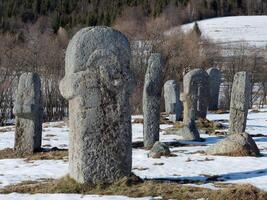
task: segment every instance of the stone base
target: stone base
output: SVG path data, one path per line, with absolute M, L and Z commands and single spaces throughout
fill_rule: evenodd
M 183 141 L 184 140 L 188 140 L 199 141 L 202 139 L 200 139 L 200 135 L 198 129 L 193 129 L 186 126 L 184 127 L 183 128 L 178 130 L 176 133 L 177 135 L 182 136 Z
M 229 136 L 223 140 L 209 147 L 205 152 L 209 155 L 214 155 L 233 156 L 260 156 L 260 152 L 255 142 L 251 136 L 249 134 L 245 133 L 241 133 L 239 134 L 234 134 Z

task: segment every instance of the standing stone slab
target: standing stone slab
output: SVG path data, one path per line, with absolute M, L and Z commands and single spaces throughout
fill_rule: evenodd
M 145 81 L 143 93 L 143 103 L 144 125 L 144 144 L 145 148 L 151 148 L 157 140 L 158 141 L 159 141 L 159 137 L 160 115 L 160 104 L 162 85 L 163 62 L 162 59 L 161 55 L 159 53 L 155 53 L 150 56 L 150 57 L 148 61 L 148 66 L 145 77 Z
M 179 86 L 175 80 L 168 80 L 164 85 L 164 91 L 165 107 L 165 111 L 170 114 L 175 116 L 175 117 L 174 121 L 178 121 L 181 117 L 182 111 L 182 104 L 179 98 L 180 98 L 180 93 Z
M 194 69 L 186 74 L 183 81 L 184 89 L 183 93 L 181 95 L 181 100 L 183 101 L 184 113 L 183 119 L 184 127 L 177 132 L 177 134 L 181 136 L 185 140 L 200 140 L 200 136 L 195 123 L 197 109 L 197 105 L 199 100 L 199 94 L 205 94 L 203 89 L 206 84 L 208 84 L 207 74 L 204 70 L 200 69 Z M 203 93 L 200 93 L 200 89 L 201 91 Z M 205 105 L 207 105 L 206 103 L 205 101 Z
M 121 177 L 130 176 L 132 164 L 132 149 L 131 145 L 132 137 L 129 98 L 133 88 L 133 77 L 130 68 L 130 64 L 131 56 L 129 43 L 126 37 L 118 31 L 108 27 L 89 27 L 81 30 L 73 37 L 68 46 L 66 54 L 65 67 L 65 76 L 60 83 L 60 89 L 61 93 L 69 102 L 69 124 L 70 128 L 69 153 L 69 176 L 80 183 L 108 183 L 113 182 Z
M 41 149 L 42 131 L 42 122 L 43 112 L 42 101 L 41 86 L 41 82 L 38 74 L 34 73 L 23 73 L 20 78 L 17 93 L 14 109 L 14 112 L 16 116 L 16 122 L 15 145 L 15 150 L 17 154 L 27 154 L 32 153 Z
M 231 96 L 230 111 L 229 133 L 229 134 L 240 133 L 245 132 L 246 126 L 247 116 L 250 102 L 251 84 L 251 75 L 247 72 L 239 72 L 235 74 L 233 83 Z
M 209 110 L 218 110 L 218 105 L 219 95 L 221 80 L 221 73 L 219 69 L 215 68 L 209 68 L 207 71 L 207 72 L 209 76 L 209 86 L 210 90 L 209 103 Z
M 209 76 L 206 71 L 202 70 L 201 69 L 201 73 L 198 75 L 202 77 L 198 79 L 197 86 L 197 105 L 196 114 L 196 118 L 200 118 L 204 119 L 206 118 L 209 102 Z

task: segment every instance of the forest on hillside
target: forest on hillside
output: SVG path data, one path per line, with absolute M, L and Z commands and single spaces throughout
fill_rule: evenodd
M 32 23 L 36 22 L 39 17 L 44 16 L 49 17 L 52 23 L 53 28 L 55 32 L 61 27 L 68 29 L 70 29 L 78 25 L 82 26 L 103 25 L 112 25 L 113 23 L 126 7 L 139 6 L 147 17 L 158 17 L 168 5 L 173 5 L 179 8 L 180 23 L 190 22 L 196 20 L 220 16 L 237 15 L 246 15 L 267 14 L 267 0 L 184 0 L 103 0 L 0 0 L 0 31 L 16 31 L 24 23 L 30 22 Z
M 13 103 L 19 76 L 24 72 L 37 72 L 42 79 L 44 106 L 44 121 L 62 120 L 67 111 L 67 103 L 60 94 L 58 84 L 64 74 L 64 58 L 67 45 L 74 34 L 83 27 L 95 25 L 109 25 L 125 34 L 130 41 L 133 55 L 132 68 L 136 79 L 137 85 L 131 102 L 133 113 L 140 114 L 142 105 L 140 97 L 142 93 L 145 73 L 147 65 L 147 59 L 151 52 L 159 52 L 163 55 L 165 62 L 164 80 L 173 79 L 182 80 L 184 74 L 188 71 L 201 66 L 206 69 L 215 66 L 219 67 L 224 65 L 227 81 L 232 82 L 234 73 L 241 69 L 245 69 L 253 73 L 262 72 L 267 69 L 261 62 L 258 54 L 252 57 L 245 55 L 243 49 L 238 50 L 231 59 L 226 61 L 221 55 L 221 48 L 213 42 L 201 37 L 201 33 L 196 22 L 193 32 L 186 34 L 179 32 L 174 35 L 166 37 L 163 33 L 174 26 L 201 19 L 219 16 L 238 15 L 267 14 L 267 0 L 145 0 L 24 0 L 0 0 L 0 68 L 1 72 L 0 79 L 0 125 L 6 124 L 8 119 L 13 118 Z M 266 78 L 258 75 L 254 77 L 254 82 L 265 82 Z

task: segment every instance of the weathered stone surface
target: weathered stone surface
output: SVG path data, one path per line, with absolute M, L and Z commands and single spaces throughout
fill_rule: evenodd
M 20 78 L 17 93 L 14 109 L 14 112 L 16 116 L 16 122 L 15 145 L 15 149 L 16 153 L 21 154 L 25 154 L 32 153 L 41 149 L 42 131 L 42 123 L 43 113 L 41 87 L 41 81 L 37 73 L 23 73 Z
M 229 132 L 229 134 L 240 133 L 245 131 L 248 111 L 249 106 L 250 102 L 251 84 L 251 77 L 249 73 L 245 72 L 239 72 L 235 74 L 235 75 L 233 83 L 231 96 L 230 111 Z
M 207 72 L 209 76 L 209 86 L 210 90 L 209 101 L 209 110 L 217 110 L 218 108 L 218 101 L 220 88 L 221 80 L 221 74 L 220 70 L 214 67 L 208 69 Z
M 168 145 L 165 144 L 160 142 L 156 142 L 153 146 L 149 153 L 149 157 L 156 158 L 160 158 L 162 156 L 170 156 L 171 154 L 170 150 L 169 149 Z
M 145 148 L 151 148 L 154 144 L 155 142 L 159 140 L 159 136 L 160 114 L 160 102 L 162 86 L 163 61 L 161 56 L 159 53 L 155 53 L 150 56 L 150 57 L 148 61 L 148 66 L 145 77 L 145 81 L 143 93 L 143 103 L 144 125 L 144 144 Z
M 229 93 L 231 93 L 230 88 L 232 87 L 232 83 L 226 82 L 222 82 L 220 86 L 219 94 L 218 107 L 219 109 L 224 110 L 229 110 L 230 108 L 230 98 L 231 94 Z
M 177 134 L 183 137 L 183 139 L 188 140 L 200 140 L 199 132 L 198 131 L 196 127 L 195 121 L 196 117 L 197 109 L 198 106 L 205 110 L 207 109 L 207 102 L 208 92 L 207 88 L 208 82 L 208 76 L 206 72 L 204 70 L 200 69 L 194 69 L 186 74 L 183 81 L 184 89 L 183 93 L 181 95 L 181 100 L 183 101 L 184 113 L 183 119 L 184 127 L 177 132 Z
M 179 86 L 175 80 L 168 80 L 164 85 L 164 91 L 165 107 L 165 111 L 170 114 L 172 114 L 172 121 L 177 121 L 181 118 L 182 110 L 182 104 L 179 98 L 180 98 L 180 91 Z
M 204 119 L 206 118 L 209 102 L 209 76 L 206 71 L 202 70 L 201 74 L 198 75 L 202 77 L 198 79 L 197 86 L 198 90 L 197 95 L 197 103 L 196 118 L 200 118 Z
M 253 139 L 249 134 L 245 133 L 236 133 L 238 134 L 233 134 L 229 136 L 223 140 L 209 147 L 206 151 L 207 154 L 211 155 L 215 155 L 234 156 L 259 156 L 260 152 L 256 144 Z
M 118 31 L 108 27 L 89 27 L 81 30 L 73 37 L 68 46 L 66 54 L 65 76 L 60 83 L 60 89 L 61 93 L 69 102 L 69 123 L 70 129 L 69 152 L 69 175 L 78 182 L 83 183 L 108 183 L 120 178 L 131 174 L 132 160 L 132 154 L 131 139 L 132 137 L 129 98 L 133 88 L 133 77 L 130 68 L 130 64 L 131 56 L 129 43 L 126 37 Z

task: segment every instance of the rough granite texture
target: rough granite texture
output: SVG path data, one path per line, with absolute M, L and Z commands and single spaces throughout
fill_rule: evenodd
M 202 77 L 198 79 L 197 86 L 198 89 L 197 94 L 197 103 L 196 118 L 199 118 L 206 119 L 207 112 L 209 104 L 209 94 L 210 96 L 209 90 L 210 92 L 209 85 L 209 76 L 206 71 L 205 71 L 201 69 L 201 73 L 198 75 Z
M 235 74 L 233 83 L 231 96 L 230 111 L 229 132 L 229 134 L 240 133 L 245 131 L 246 127 L 247 116 L 250 102 L 251 84 L 251 77 L 249 73 L 247 72 L 239 72 Z
M 149 153 L 149 157 L 154 158 L 160 158 L 162 156 L 170 156 L 171 154 L 170 150 L 168 146 L 168 145 L 165 144 L 160 142 L 156 142 L 153 146 Z
M 132 137 L 129 97 L 133 89 L 134 81 L 130 67 L 131 54 L 129 42 L 123 34 L 109 27 L 89 27 L 81 30 L 73 37 L 68 46 L 66 54 L 65 65 L 65 76 L 60 83 L 60 90 L 63 97 L 69 100 L 69 124 L 70 128 L 69 153 L 69 176 L 80 183 L 110 183 L 124 176 L 130 176 L 132 165 L 132 149 L 131 145 Z
M 184 77 L 183 83 L 184 89 L 183 93 L 181 95 L 181 99 L 183 102 L 184 112 L 183 119 L 184 127 L 177 132 L 178 135 L 182 136 L 184 140 L 200 140 L 199 132 L 198 131 L 196 127 L 195 120 L 196 118 L 197 108 L 201 108 L 203 113 L 207 113 L 208 94 L 209 90 L 207 90 L 208 88 L 208 76 L 206 72 L 204 70 L 200 69 L 194 69 L 186 74 Z
M 14 112 L 16 116 L 15 146 L 15 150 L 17 154 L 30 154 L 41 149 L 42 133 L 42 128 L 43 110 L 41 88 L 41 81 L 37 73 L 23 73 L 20 77 L 18 87 L 16 99 L 14 107 Z
M 209 76 L 209 86 L 210 90 L 209 101 L 209 107 L 208 105 L 209 110 L 218 110 L 218 105 L 219 95 L 221 80 L 221 74 L 220 70 L 214 67 L 208 69 L 207 72 Z
M 255 142 L 251 136 L 249 134 L 245 133 L 236 133 L 238 134 L 233 134 L 229 136 L 223 140 L 209 147 L 206 151 L 207 154 L 211 155 L 215 155 L 234 156 L 259 156 L 260 152 Z
M 182 104 L 179 98 L 180 98 L 180 93 L 179 86 L 175 80 L 168 80 L 164 85 L 164 91 L 165 107 L 165 111 L 170 114 L 174 114 L 172 116 L 172 121 L 177 121 L 181 118 L 182 110 Z M 174 116 L 175 114 L 175 118 Z
M 164 67 L 161 55 L 159 53 L 155 53 L 150 56 L 150 57 L 148 61 L 148 66 L 145 77 L 145 82 L 143 92 L 143 104 L 144 126 L 144 147 L 149 149 L 153 146 L 156 141 L 159 141 L 159 137 L 160 115 L 160 103 L 162 87 L 162 81 L 163 67 Z

